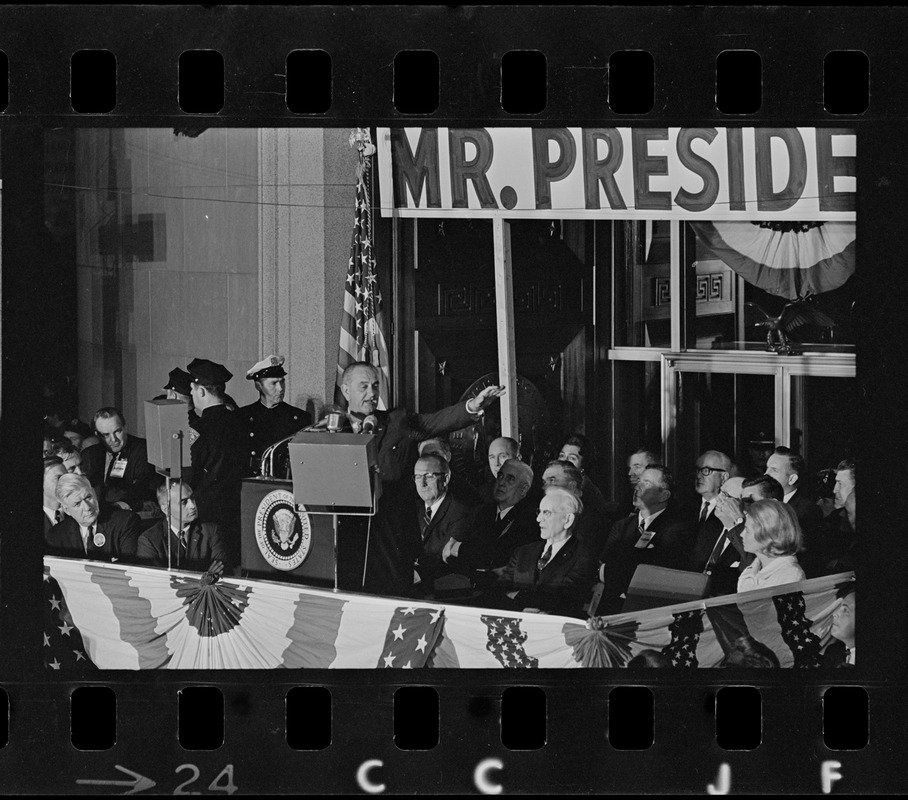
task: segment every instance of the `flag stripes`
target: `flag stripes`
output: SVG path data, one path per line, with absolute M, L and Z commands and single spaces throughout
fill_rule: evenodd
M 736 595 L 592 620 L 588 623 L 566 617 L 442 604 L 421 601 L 409 606 L 399 599 L 340 593 L 276 582 L 227 578 L 207 586 L 199 574 L 47 556 L 45 560 L 45 662 L 51 669 L 82 669 L 82 657 L 54 658 L 49 645 L 79 651 L 99 669 L 419 668 L 528 668 L 620 667 L 645 648 L 663 651 L 678 667 L 719 667 L 734 639 L 747 634 L 771 648 L 783 667 L 818 667 L 822 649 L 829 643 L 833 613 L 840 603 L 835 590 L 854 576 L 852 572 Z M 81 635 L 84 648 L 69 644 Z
M 344 294 L 343 309 L 340 330 L 335 393 L 335 402 L 342 405 L 345 401 L 340 389 L 343 370 L 354 362 L 363 361 L 371 364 L 379 370 L 380 394 L 379 408 L 385 410 L 390 399 L 390 373 L 389 352 L 384 333 L 384 321 L 381 297 L 372 245 L 372 219 L 367 184 L 371 181 L 370 156 L 361 155 L 361 176 L 356 184 L 353 231 Z

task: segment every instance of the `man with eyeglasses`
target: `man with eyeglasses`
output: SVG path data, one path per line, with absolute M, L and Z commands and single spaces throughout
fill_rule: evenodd
M 574 534 L 574 527 L 583 510 L 582 502 L 573 494 L 559 487 L 548 487 L 539 505 L 537 520 L 539 541 L 516 548 L 506 566 L 496 571 L 499 584 L 498 591 L 489 591 L 488 598 L 494 606 L 526 611 L 582 617 L 586 616 L 583 606 L 589 599 L 595 576 L 595 560 L 591 551 Z
M 442 576 L 451 572 L 442 559 L 442 553 L 445 546 L 451 540 L 459 541 L 469 534 L 470 509 L 457 500 L 449 490 L 450 468 L 446 460 L 439 455 L 428 454 L 420 457 L 414 466 L 413 477 L 416 491 L 409 502 L 402 505 L 406 510 L 400 521 L 400 527 L 408 532 L 407 538 L 412 548 L 412 559 L 414 566 L 414 582 L 419 585 L 419 593 L 429 596 L 434 595 L 435 581 Z M 469 588 L 469 583 L 463 582 L 464 589 Z
M 598 504 L 601 497 L 589 502 L 584 501 L 583 488 L 583 474 L 572 462 L 565 460 L 553 460 L 547 464 L 542 476 L 542 484 L 543 490 L 553 486 L 562 488 L 573 494 L 584 503 L 584 511 L 575 528 L 574 535 L 588 544 L 596 554 L 600 551 L 605 542 L 608 531 L 608 525 L 605 515 L 605 510 Z
M 455 499 L 472 509 L 482 504 L 483 499 L 479 492 L 469 483 L 458 475 L 452 470 L 448 476 L 448 490 Z M 447 441 L 439 437 L 434 437 L 419 443 L 418 449 L 420 457 L 432 454 L 442 457 L 450 467 L 453 453 Z
M 708 450 L 697 459 L 695 471 L 695 490 L 701 499 L 696 525 L 696 533 L 690 567 L 693 571 L 705 572 L 711 576 L 710 595 L 715 596 L 736 592 L 740 558 L 725 533 L 725 525 L 716 513 L 721 486 L 730 478 L 733 467 L 730 457 L 720 451 Z
M 673 476 L 667 468 L 659 464 L 651 464 L 639 475 L 634 491 L 634 505 L 637 513 L 616 522 L 612 527 L 604 548 L 599 554 L 600 578 L 603 583 L 602 599 L 599 604 L 598 615 L 620 613 L 633 575 L 639 565 L 646 564 L 681 570 L 686 569 L 693 535 L 692 527 L 670 506 L 674 489 Z

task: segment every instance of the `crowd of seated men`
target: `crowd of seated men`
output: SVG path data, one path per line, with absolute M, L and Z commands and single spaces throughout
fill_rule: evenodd
M 637 568 L 646 565 L 707 575 L 707 596 L 718 596 L 852 570 L 855 541 L 855 463 L 846 459 L 837 465 L 830 498 L 810 498 L 806 465 L 798 452 L 778 446 L 766 462 L 764 474 L 743 475 L 728 454 L 709 449 L 698 457 L 687 480 L 680 482 L 654 453 L 641 448 L 628 457 L 628 494 L 608 502 L 587 473 L 589 443 L 581 434 L 568 436 L 541 470 L 522 462 L 517 441 L 500 436 L 488 448 L 489 480 L 476 487 L 452 470 L 451 449 L 443 437 L 422 439 L 411 473 L 385 516 L 413 575 L 402 594 L 492 608 L 585 617 L 621 613 Z M 65 414 L 48 415 L 44 444 L 44 504 L 46 549 L 53 554 L 216 572 L 240 570 L 238 508 L 241 481 L 269 442 L 310 424 L 309 414 L 283 404 L 283 360 L 272 356 L 251 368 L 246 378 L 255 379 L 263 408 L 240 409 L 226 402 L 223 388 L 230 375 L 222 366 L 200 359 L 172 372 L 164 388 L 169 398 L 186 402 L 190 423 L 205 445 L 193 448 L 193 465 L 185 480 L 165 483 L 148 462 L 145 441 L 131 434 L 123 411 L 109 406 L 97 410 L 89 427 Z M 696 493 L 697 505 L 678 502 L 685 487 Z

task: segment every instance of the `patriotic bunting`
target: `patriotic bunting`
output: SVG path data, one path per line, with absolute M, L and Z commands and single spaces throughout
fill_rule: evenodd
M 44 610 L 43 656 L 45 665 L 48 669 L 69 671 L 73 670 L 94 671 L 96 667 L 87 654 L 80 632 L 74 624 L 62 592 L 57 582 L 50 575 L 49 571 L 45 566 L 43 584 L 45 601 Z
M 719 667 L 732 641 L 747 634 L 773 650 L 783 667 L 820 667 L 822 650 L 829 644 L 833 611 L 838 607 L 837 588 L 853 579 L 853 572 L 748 593 L 583 621 L 559 616 L 516 612 L 424 602 L 408 605 L 399 599 L 340 593 L 275 582 L 229 578 L 207 585 L 200 574 L 47 556 L 45 560 L 45 663 L 52 670 L 121 669 L 422 668 L 542 668 L 621 667 L 644 649 L 660 650 L 677 667 Z

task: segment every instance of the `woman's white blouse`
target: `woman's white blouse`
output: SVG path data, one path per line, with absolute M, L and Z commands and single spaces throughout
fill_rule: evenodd
M 805 579 L 805 575 L 795 555 L 774 557 L 762 568 L 760 559 L 756 559 L 740 574 L 737 585 L 737 591 L 740 593 L 770 586 L 782 585 L 800 581 Z

